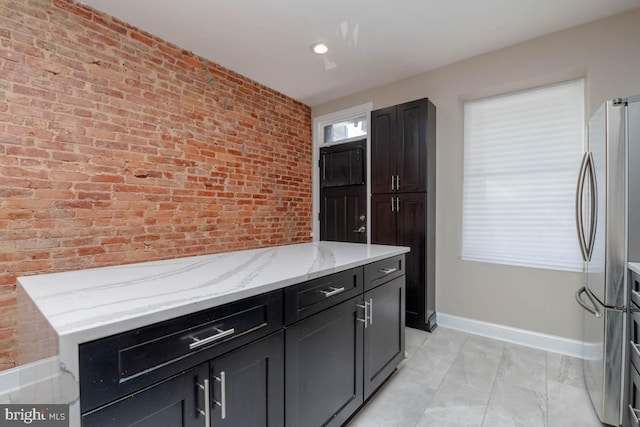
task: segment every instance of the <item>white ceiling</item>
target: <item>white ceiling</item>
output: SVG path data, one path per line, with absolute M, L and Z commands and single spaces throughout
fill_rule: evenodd
M 326 0 L 319 1 L 302 0 L 81 0 L 86 4 L 140 28 L 312 106 L 347 95 L 424 72 L 441 66 L 529 39 L 639 7 L 640 0 Z M 323 57 L 312 54 L 309 46 L 318 41 L 326 42 L 331 50 Z

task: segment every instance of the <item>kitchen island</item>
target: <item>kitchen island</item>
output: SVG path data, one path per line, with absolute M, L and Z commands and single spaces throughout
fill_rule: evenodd
M 187 402 L 191 388 L 180 405 L 193 405 L 193 419 L 180 421 L 185 425 L 205 425 L 217 416 L 229 425 L 236 425 L 225 412 L 241 411 L 213 393 L 225 395 L 224 380 L 211 362 L 235 354 L 243 346 L 270 349 L 270 365 L 277 370 L 264 373 L 272 380 L 277 373 L 282 377 L 277 384 L 266 384 L 265 391 L 284 394 L 284 380 L 288 390 L 316 378 L 303 378 L 309 369 L 296 369 L 291 360 L 303 368 L 313 346 L 329 344 L 316 342 L 306 349 L 302 340 L 317 331 L 331 331 L 321 325 L 323 320 L 338 326 L 335 337 L 362 343 L 351 357 L 370 371 L 389 373 L 404 355 L 404 333 L 381 317 L 374 323 L 375 312 L 404 325 L 404 255 L 409 249 L 402 247 L 330 242 L 309 243 L 125 265 L 19 278 L 19 310 L 26 315 L 21 325 L 21 350 L 44 357 L 57 356 L 59 371 L 50 403 L 70 403 L 70 425 L 106 425 L 119 425 L 104 420 L 116 413 L 120 416 L 135 409 L 112 406 L 119 398 L 135 396 L 151 386 L 184 383 L 184 372 L 202 389 L 204 401 Z M 351 415 L 384 379 L 378 374 L 367 383 L 367 373 L 359 372 L 360 384 L 349 410 L 336 416 L 332 426 Z M 289 414 L 292 405 L 287 404 L 286 425 L 294 425 L 315 415 L 319 421 L 325 414 L 307 414 L 304 408 L 315 396 L 286 396 L 287 402 L 296 400 L 298 412 Z M 276 410 L 267 411 L 279 420 L 284 419 L 284 408 Z M 383 350 L 385 334 L 394 340 L 387 352 Z M 352 326 L 351 335 L 340 335 L 347 324 Z M 270 397 L 269 403 L 283 405 L 283 400 Z M 376 352 L 367 352 L 367 345 L 376 347 Z M 320 334 L 323 340 L 336 338 Z M 296 338 L 297 348 L 289 348 Z M 48 323 L 50 331 L 42 331 Z M 150 401 L 148 396 L 138 402 Z M 382 335 L 374 334 L 377 327 Z

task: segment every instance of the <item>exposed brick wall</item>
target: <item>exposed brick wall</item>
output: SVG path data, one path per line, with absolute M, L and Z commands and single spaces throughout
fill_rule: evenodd
M 15 288 L 17 276 L 309 241 L 311 228 L 311 121 L 310 108 L 277 92 L 99 12 L 68 0 L 1 0 L 0 5 L 0 370 L 16 365 L 16 323 Z

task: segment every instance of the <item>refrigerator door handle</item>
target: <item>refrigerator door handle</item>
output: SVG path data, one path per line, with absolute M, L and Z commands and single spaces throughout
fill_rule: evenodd
M 589 233 L 589 237 L 587 247 L 587 261 L 591 261 L 595 242 L 597 222 L 598 202 L 598 193 L 595 167 L 593 157 L 590 151 L 588 155 L 587 167 L 589 172 L 589 180 L 591 188 L 590 196 L 591 200 L 591 209 Z
M 593 298 L 584 286 L 578 290 L 575 295 L 576 301 L 586 310 L 598 318 L 602 317 L 602 313 L 594 307 L 597 307 L 596 303 Z M 582 299 L 581 294 L 586 293 L 593 307 L 588 306 L 586 302 Z
M 579 173 L 576 194 L 576 208 L 575 212 L 576 216 L 576 223 L 578 238 L 582 256 L 584 261 L 587 262 L 587 246 L 584 233 L 583 212 L 582 207 L 583 203 L 584 187 L 586 171 L 589 153 L 584 153 Z

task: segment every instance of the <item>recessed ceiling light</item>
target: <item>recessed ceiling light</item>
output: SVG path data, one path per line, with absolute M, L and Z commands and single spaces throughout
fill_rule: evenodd
M 312 51 L 317 54 L 320 55 L 324 54 L 328 52 L 328 48 L 326 44 L 322 43 L 316 43 L 311 46 Z

